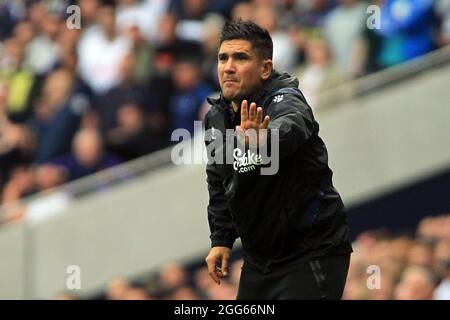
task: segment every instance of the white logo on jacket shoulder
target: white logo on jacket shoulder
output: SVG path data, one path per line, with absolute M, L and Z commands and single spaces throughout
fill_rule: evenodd
M 274 95 L 273 102 L 279 103 L 277 102 L 281 102 L 284 98 L 284 95 L 283 94 L 280 94 L 275 96 Z

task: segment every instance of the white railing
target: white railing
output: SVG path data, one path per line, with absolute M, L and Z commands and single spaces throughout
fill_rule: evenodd
M 450 45 L 447 46 L 393 67 L 383 70 L 377 72 L 343 84 L 333 89 L 326 91 L 319 95 L 319 99 L 321 102 L 321 109 L 325 110 L 337 105 L 349 99 L 363 95 L 396 83 L 400 81 L 405 80 L 422 72 L 439 66 L 446 63 L 450 62 Z

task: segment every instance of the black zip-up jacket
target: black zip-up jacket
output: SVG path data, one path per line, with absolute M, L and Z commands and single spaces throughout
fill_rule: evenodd
M 340 196 L 332 184 L 332 172 L 329 167 L 326 147 L 319 135 L 319 125 L 314 119 L 312 111 L 298 87 L 298 80 L 285 73 L 281 74 L 274 71 L 254 100 L 258 107 L 262 107 L 265 115 L 270 117 L 269 130 L 279 129 L 279 171 L 273 175 L 260 175 L 260 169 L 247 171 L 237 168 L 231 164 L 208 164 L 206 169 L 209 195 L 208 216 L 211 234 L 212 247 L 219 246 L 232 247 L 236 238 L 241 237 L 245 264 L 266 274 L 281 264 L 311 259 L 326 255 L 346 254 L 352 251 L 344 206 Z M 208 99 L 211 106 L 205 118 L 205 130 L 220 130 L 225 140 L 227 129 L 233 129 L 240 124 L 240 110 L 234 114 L 229 103 L 222 96 L 217 99 Z M 207 146 L 212 142 L 205 140 Z

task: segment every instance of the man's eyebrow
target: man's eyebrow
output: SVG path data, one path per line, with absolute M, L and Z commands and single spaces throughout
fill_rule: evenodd
M 235 56 L 240 55 L 252 56 L 251 55 L 249 52 L 245 51 L 235 51 L 237 52 L 233 52 L 234 57 Z
M 231 53 L 232 56 L 243 56 L 241 55 L 251 56 L 251 53 L 246 51 L 236 51 Z M 223 57 L 228 56 L 230 55 L 226 52 L 219 52 L 218 55 L 219 57 Z

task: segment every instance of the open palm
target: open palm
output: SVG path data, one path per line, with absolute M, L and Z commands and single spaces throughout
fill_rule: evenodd
M 259 145 L 259 144 L 265 136 L 266 133 L 265 130 L 268 126 L 270 120 L 269 116 L 265 116 L 263 120 L 263 110 L 261 107 L 257 107 L 256 103 L 252 102 L 248 108 L 248 100 L 243 100 L 241 104 L 241 124 L 235 128 L 239 138 L 245 137 L 245 145 Z M 252 134 L 248 133 L 253 130 Z M 265 129 L 261 131 L 261 129 Z M 264 135 L 264 137 L 261 136 Z

